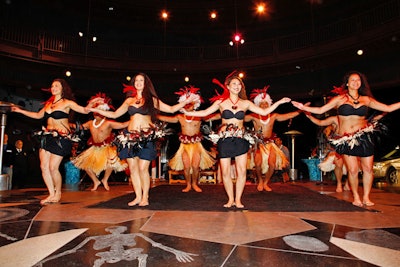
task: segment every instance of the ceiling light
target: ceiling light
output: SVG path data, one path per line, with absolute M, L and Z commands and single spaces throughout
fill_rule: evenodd
M 189 80 L 190 80 L 188 76 L 187 76 L 184 78 L 185 82 L 189 82 Z
M 161 18 L 164 20 L 167 20 L 169 15 L 167 11 L 163 10 L 161 14 Z
M 65 74 L 68 78 L 69 77 L 72 75 L 71 71 L 66 71 Z
M 212 19 L 216 19 L 217 15 L 216 11 L 212 11 L 210 14 L 210 18 Z
M 363 56 L 364 51 L 361 49 L 360 48 L 357 52 L 357 55 L 361 56 L 362 54 Z

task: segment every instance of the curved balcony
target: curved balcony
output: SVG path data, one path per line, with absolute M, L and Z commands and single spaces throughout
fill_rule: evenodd
M 11 26 L 4 26 L 0 34 L 1 47 L 0 51 L 3 58 L 11 58 L 29 62 L 35 62 L 52 66 L 77 68 L 87 70 L 106 72 L 112 73 L 100 78 L 105 79 L 114 79 L 136 70 L 158 74 L 164 76 L 163 80 L 168 84 L 168 79 L 176 79 L 177 75 L 196 74 L 205 76 L 211 72 L 215 75 L 228 73 L 234 68 L 242 68 L 252 72 L 253 79 L 294 74 L 299 73 L 298 69 L 293 68 L 293 64 L 299 64 L 303 66 L 301 72 L 315 71 L 326 68 L 336 67 L 354 60 L 349 54 L 360 46 L 369 47 L 370 51 L 374 50 L 377 58 L 381 58 L 382 49 L 389 50 L 388 57 L 394 59 L 389 53 L 395 50 L 398 40 L 387 41 L 393 38 L 399 38 L 400 30 L 400 1 L 396 0 L 381 5 L 377 5 L 374 9 L 350 18 L 319 27 L 313 31 L 306 31 L 291 35 L 272 38 L 267 38 L 261 42 L 249 42 L 239 47 L 231 47 L 227 45 L 215 46 L 185 47 L 140 46 L 131 44 L 116 43 L 104 43 L 100 41 L 93 43 L 84 38 L 40 32 L 34 29 L 18 28 Z M 390 72 L 398 81 L 399 77 L 398 72 L 394 67 Z M 2 76 L 9 74 L 13 80 L 12 69 L 2 71 Z

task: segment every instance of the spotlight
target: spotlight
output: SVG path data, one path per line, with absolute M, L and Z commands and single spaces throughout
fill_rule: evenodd
M 357 55 L 361 56 L 362 54 L 363 56 L 364 51 L 361 49 L 360 48 L 357 52 Z
M 131 76 L 126 76 L 126 80 L 129 81 L 131 81 Z
M 233 46 L 234 43 L 232 42 L 234 41 L 230 41 L 229 44 L 231 46 Z
M 187 76 L 184 78 L 185 82 L 189 82 L 189 80 L 190 80 L 188 76 Z
M 163 10 L 161 13 L 161 17 L 163 20 L 167 20 L 169 15 L 167 11 Z
M 72 75 L 71 71 L 66 71 L 65 74 L 68 78 L 69 77 Z
M 97 41 L 97 37 L 94 36 L 92 39 L 94 43 L 95 42 Z
M 79 32 L 78 35 L 81 37 L 83 37 L 83 32 Z
M 212 11 L 210 14 L 210 18 L 212 19 L 216 19 L 217 15 L 216 11 Z

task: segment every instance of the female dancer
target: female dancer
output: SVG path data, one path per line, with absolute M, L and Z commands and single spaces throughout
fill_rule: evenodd
M 187 116 L 194 116 L 205 117 L 219 110 L 221 114 L 222 124 L 214 141 L 217 143 L 218 151 L 218 155 L 220 159 L 220 165 L 225 189 L 228 196 L 228 202 L 223 206 L 228 208 L 235 206 L 238 208 L 245 208 L 241 201 L 241 197 L 245 186 L 246 177 L 247 154 L 249 147 L 249 141 L 245 140 L 246 135 L 244 127 L 244 122 L 245 112 L 249 110 L 260 115 L 265 116 L 277 108 L 280 104 L 289 102 L 290 98 L 284 98 L 265 109 L 259 107 L 247 99 L 244 84 L 236 71 L 226 77 L 224 85 L 220 84 L 216 79 L 212 80 L 224 89 L 224 93 L 210 99 L 215 102 L 207 109 L 200 111 L 189 111 L 183 110 Z M 235 166 L 237 174 L 236 187 L 236 198 L 234 197 L 233 184 L 231 176 L 231 158 L 235 158 Z
M 24 110 L 16 106 L 11 107 L 13 111 L 35 119 L 42 119 L 46 120 L 47 125 L 45 129 L 39 133 L 41 137 L 41 147 L 39 151 L 40 165 L 43 178 L 49 192 L 49 196 L 41 201 L 41 204 L 57 203 L 61 200 L 62 177 L 59 171 L 59 167 L 63 157 L 71 153 L 73 135 L 70 128 L 68 120 L 70 110 L 86 114 L 89 112 L 88 107 L 84 108 L 73 101 L 74 98 L 71 89 L 65 80 L 61 79 L 55 79 L 52 83 L 50 90 L 53 95 L 44 103 L 44 107 L 39 111 L 35 112 Z
M 127 160 L 133 187 L 136 195 L 135 199 L 127 204 L 130 206 L 145 206 L 149 205 L 148 195 L 149 195 L 150 184 L 149 165 L 151 161 L 155 159 L 157 155 L 154 140 L 157 136 L 157 129 L 154 124 L 158 111 L 173 113 L 184 107 L 185 105 L 197 100 L 199 95 L 193 94 L 185 100 L 173 106 L 167 105 L 159 99 L 150 78 L 145 73 L 138 73 L 133 80 L 133 86 L 127 86 L 123 92 L 131 93 L 120 107 L 115 111 L 106 111 L 94 108 L 90 108 L 91 111 L 110 118 L 117 118 L 128 112 L 130 116 L 130 118 L 127 130 L 123 135 L 120 135 L 116 138 L 121 141 L 119 145 L 119 158 Z
M 338 109 L 338 120 L 339 124 L 338 137 L 331 141 L 339 154 L 343 154 L 343 158 L 348 172 L 348 177 L 354 200 L 352 204 L 358 206 L 373 206 L 374 204 L 369 197 L 373 182 L 373 169 L 374 147 L 372 135 L 374 131 L 375 124 L 369 124 L 366 116 L 369 108 L 386 112 L 391 112 L 400 108 L 400 102 L 388 105 L 382 103 L 373 98 L 366 78 L 362 73 L 355 71 L 350 71 L 344 77 L 341 88 L 345 89 L 343 93 L 331 99 L 328 103 L 321 107 L 308 107 L 298 102 L 292 101 L 293 105 L 298 108 L 312 113 L 321 114 L 326 112 L 334 108 Z M 360 169 L 362 170 L 363 180 L 363 195 L 362 202 L 358 192 L 358 174 Z

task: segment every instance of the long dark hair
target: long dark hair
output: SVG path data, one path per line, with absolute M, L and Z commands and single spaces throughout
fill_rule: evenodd
M 130 85 L 134 86 L 134 83 L 137 76 L 143 76 L 144 78 L 144 88 L 142 94 L 143 99 L 144 97 L 144 109 L 148 111 L 151 116 L 153 122 L 154 121 L 155 121 L 159 112 L 159 98 L 156 92 L 153 84 L 147 74 L 143 73 L 140 73 L 136 74 L 132 80 L 131 79 Z M 157 99 L 155 104 L 153 100 L 153 99 Z M 156 107 L 155 109 L 154 107 L 154 103 Z
M 359 92 L 360 95 L 364 96 L 368 96 L 373 97 L 371 90 L 366 77 L 363 73 L 356 71 L 348 71 L 343 78 L 343 81 L 342 88 L 346 88 L 344 89 L 348 90 L 348 81 L 351 75 L 355 74 L 359 76 L 361 80 L 361 85 L 358 92 Z
M 53 82 L 57 81 L 60 82 L 60 83 L 62 87 L 62 93 L 61 97 L 67 99 L 75 101 L 75 98 L 71 88 L 67 82 L 63 79 L 59 78 L 57 78 L 53 80 Z

